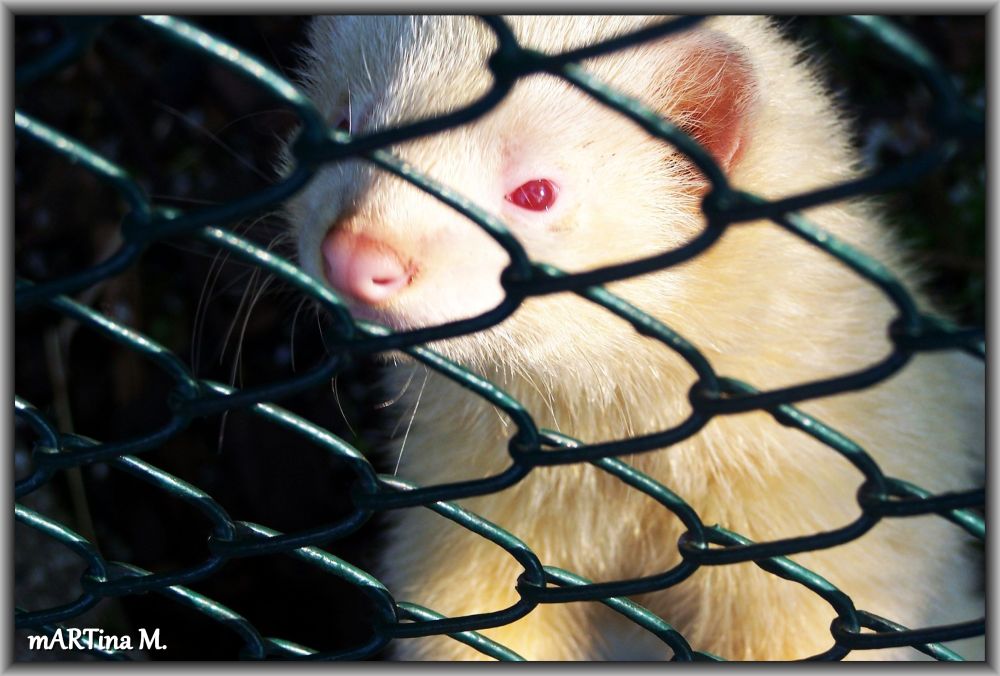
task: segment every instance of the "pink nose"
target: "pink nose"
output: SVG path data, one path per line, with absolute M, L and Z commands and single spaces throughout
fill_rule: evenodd
M 325 276 L 334 289 L 366 304 L 376 305 L 389 299 L 409 284 L 412 278 L 412 270 L 404 265 L 394 250 L 387 245 L 369 237 L 340 230 L 331 230 L 324 239 L 321 248 L 325 263 Z

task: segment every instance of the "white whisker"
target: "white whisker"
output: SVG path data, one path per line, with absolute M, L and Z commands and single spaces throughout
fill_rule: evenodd
M 305 304 L 310 299 L 307 297 L 303 297 L 299 302 L 293 315 L 290 333 L 290 359 L 292 371 L 296 372 L 295 353 L 295 336 L 297 319 Z
M 413 374 L 412 371 L 410 376 L 401 392 L 395 397 L 379 403 L 374 406 L 377 411 L 388 407 L 396 403 L 405 393 L 409 385 L 413 378 Z
M 201 343 L 203 335 L 204 323 L 207 316 L 207 307 L 209 299 L 224 265 L 230 254 L 227 250 L 223 258 L 223 250 L 219 249 L 214 256 L 200 294 L 196 309 L 192 339 L 192 366 L 194 374 L 198 373 L 201 354 Z
M 213 133 L 204 126 L 189 117 L 179 110 L 160 101 L 154 101 L 153 105 L 175 116 L 191 128 L 198 131 L 206 136 L 220 147 L 230 156 L 250 171 L 269 184 L 273 181 L 266 175 L 251 162 L 242 156 L 230 146 L 222 141 L 217 134 Z
M 239 304 L 223 340 L 223 348 L 220 354 L 219 363 L 223 363 L 232 336 L 238 322 L 251 295 L 255 292 L 258 278 L 261 272 L 259 268 L 254 268 L 252 272 Z
M 358 436 L 353 427 L 350 423 L 346 415 L 341 403 L 337 386 L 339 374 L 332 379 L 331 384 L 337 406 L 343 420 L 347 426 L 353 438 L 357 438 Z
M 429 369 L 425 366 L 425 376 L 416 400 L 413 411 L 410 417 L 408 425 L 401 444 L 398 459 L 393 474 L 394 477 L 397 473 L 400 465 L 407 439 L 417 412 L 429 375 Z
M 274 275 L 269 275 L 259 286 L 247 308 L 237 344 L 234 360 L 234 372 L 239 368 L 240 376 L 240 383 L 242 386 L 242 373 L 241 362 L 242 350 L 248 325 L 254 308 L 269 287 L 275 280 Z M 230 383 L 235 386 L 235 381 Z

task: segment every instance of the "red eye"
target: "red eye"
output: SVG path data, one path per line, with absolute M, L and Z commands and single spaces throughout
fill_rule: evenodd
M 338 129 L 345 132 L 350 133 L 351 129 L 350 119 L 347 117 L 343 117 L 338 123 L 336 127 Z
M 523 184 L 513 191 L 505 196 L 508 201 L 522 208 L 534 211 L 544 211 L 549 209 L 555 202 L 558 190 L 557 186 L 548 179 L 536 179 Z

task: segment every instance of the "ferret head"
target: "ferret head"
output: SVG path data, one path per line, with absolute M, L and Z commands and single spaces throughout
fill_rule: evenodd
M 521 79 L 497 108 L 471 123 L 389 148 L 390 152 L 502 220 L 532 258 L 574 272 L 648 256 L 680 246 L 705 227 L 698 206 L 707 186 L 701 174 L 676 150 L 553 75 L 536 75 Z M 426 193 L 361 159 L 326 167 L 288 206 L 302 267 L 346 298 L 354 315 L 403 330 L 476 316 L 497 306 L 504 296 L 499 277 L 510 260 L 504 249 L 474 223 Z M 330 124 L 358 135 L 453 111 L 486 93 L 492 80 L 485 64 L 497 43 L 490 29 L 474 18 L 361 16 L 317 18 L 310 30 L 311 52 L 305 72 L 306 88 Z M 753 69 L 740 44 L 711 29 L 697 29 L 583 63 L 597 78 L 640 99 L 693 134 L 726 170 L 737 164 L 744 150 L 756 89 Z M 433 347 L 464 363 L 517 361 L 523 367 L 567 357 L 570 350 L 586 358 L 622 346 L 634 332 L 619 319 L 570 293 L 528 299 L 509 319 L 485 332 L 441 342 Z M 651 20 L 637 17 L 515 17 L 509 21 L 522 44 L 552 54 L 634 30 Z M 616 284 L 611 287 L 642 308 L 684 314 L 686 265 Z

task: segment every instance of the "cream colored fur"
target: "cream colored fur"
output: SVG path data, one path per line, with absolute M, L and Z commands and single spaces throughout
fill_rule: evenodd
M 522 81 L 498 109 L 471 125 L 404 144 L 392 150 L 506 221 L 533 258 L 580 271 L 676 247 L 701 229 L 698 183 L 675 153 L 620 116 L 547 75 Z M 895 313 L 882 294 L 834 260 L 768 222 L 732 226 L 718 243 L 691 263 L 609 287 L 675 329 L 705 353 L 718 373 L 767 389 L 856 370 L 887 355 L 886 327 Z M 528 300 L 513 317 L 486 332 L 432 346 L 479 371 L 522 402 L 540 425 L 592 443 L 666 429 L 687 417 L 694 372 L 667 347 L 638 335 L 623 321 L 570 293 Z M 854 498 L 863 476 L 835 451 L 757 412 L 716 418 L 696 436 L 668 448 L 624 458 L 689 501 L 707 525 L 716 523 L 759 541 L 817 532 L 847 524 L 860 513 Z M 473 224 L 415 189 L 357 162 L 323 172 L 289 207 L 304 268 L 320 277 L 318 244 L 330 225 L 363 230 L 420 260 L 426 273 L 383 316 L 403 329 L 476 314 L 496 304 L 506 255 Z M 493 48 L 491 35 L 471 19 L 365 17 L 314 22 L 306 78 L 312 95 L 333 123 L 340 110 L 365 108 L 373 129 L 451 110 L 483 93 L 490 77 L 477 66 Z M 537 469 L 513 488 L 460 503 L 525 540 L 542 561 L 603 582 L 652 574 L 675 566 L 682 523 L 652 500 L 588 464 Z M 803 402 L 801 407 L 865 447 L 887 473 L 937 492 L 978 484 L 984 430 L 982 365 L 958 354 L 918 355 L 898 376 L 865 391 Z M 797 48 L 761 17 L 719 17 L 705 24 L 743 47 L 753 66 L 757 100 L 731 180 L 739 188 L 773 199 L 840 181 L 857 173 L 846 124 Z M 848 593 L 858 607 L 914 627 L 976 618 L 982 613 L 969 537 L 937 516 L 884 520 L 861 539 L 832 549 L 792 556 Z M 680 585 L 636 598 L 681 631 L 694 648 L 739 660 L 800 658 L 830 648 L 832 609 L 816 595 L 747 563 L 703 568 Z M 425 509 L 396 510 L 377 574 L 397 599 L 420 603 L 449 616 L 498 610 L 514 602 L 519 565 L 502 550 Z M 387 372 L 386 387 L 404 427 L 417 406 L 397 474 L 422 486 L 482 477 L 504 470 L 513 425 L 490 405 L 431 371 L 417 405 L 425 367 L 405 359 Z M 669 658 L 669 649 L 595 602 L 540 606 L 518 623 L 482 632 L 532 660 Z M 875 204 L 860 200 L 829 205 L 806 213 L 815 223 L 885 263 L 918 294 L 919 276 Z M 584 64 L 596 76 L 670 113 L 672 65 L 680 59 L 668 39 Z M 557 174 L 565 185 L 559 211 L 537 225 L 506 209 L 497 180 L 508 154 Z M 638 17 L 514 17 L 510 22 L 526 45 L 554 52 L 632 29 L 650 20 Z M 481 654 L 447 637 L 396 641 L 398 659 L 479 659 Z M 852 653 L 852 658 L 912 658 L 915 650 Z M 387 450 L 394 465 L 399 440 Z

